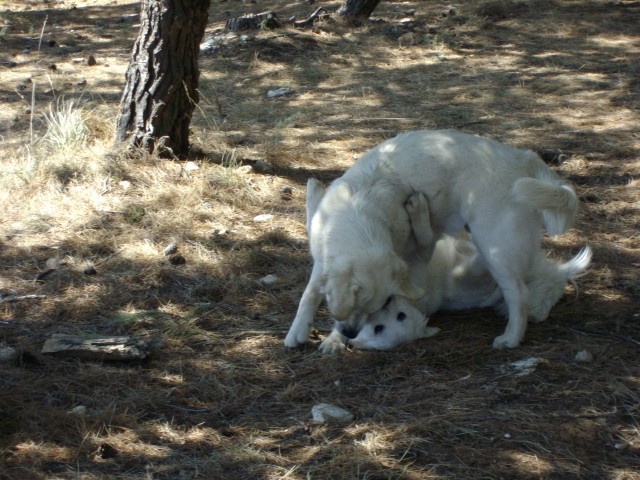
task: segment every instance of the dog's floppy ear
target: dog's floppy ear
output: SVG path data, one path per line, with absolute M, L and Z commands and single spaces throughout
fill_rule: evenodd
M 408 268 L 405 262 L 399 257 L 395 256 L 393 257 L 394 267 L 394 275 L 399 287 L 399 294 L 412 300 L 416 300 L 425 295 L 426 292 L 421 288 L 413 284 L 411 281 Z
M 341 271 L 335 271 L 332 275 L 328 276 L 325 286 L 325 294 L 328 307 L 332 316 L 339 321 L 344 320 L 352 314 L 356 303 L 356 295 L 360 288 L 358 284 L 353 281 L 352 269 L 348 268 Z

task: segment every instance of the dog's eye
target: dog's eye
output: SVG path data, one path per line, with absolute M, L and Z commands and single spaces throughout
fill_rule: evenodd
M 385 327 L 384 325 L 376 325 L 374 328 L 374 332 L 376 335 L 379 334 L 384 331 Z
M 388 307 L 392 300 L 392 296 L 388 297 L 382 308 L 384 309 Z
M 397 319 L 398 321 L 402 321 L 406 319 L 407 316 L 406 315 L 404 312 L 400 312 L 399 314 L 398 312 Z

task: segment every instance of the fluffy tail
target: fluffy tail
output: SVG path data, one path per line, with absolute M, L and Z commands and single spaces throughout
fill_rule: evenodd
M 577 255 L 567 262 L 559 266 L 558 269 L 567 280 L 572 282 L 577 292 L 578 290 L 574 280 L 586 274 L 593 256 L 593 251 L 587 244 Z
M 575 221 L 578 204 L 578 199 L 573 189 L 568 185 L 563 183 L 546 165 L 542 165 L 533 177 L 520 178 L 513 185 L 512 192 L 516 200 L 526 204 L 542 213 L 546 231 L 551 235 L 557 235 L 563 233 L 572 227 Z
M 326 190 L 320 181 L 314 178 L 309 178 L 307 182 L 306 203 L 306 215 L 307 221 L 306 226 L 308 234 L 310 234 L 311 222 L 313 216 L 317 210 L 319 204 L 326 191 Z
M 528 294 L 527 306 L 531 322 L 541 322 L 547 318 L 551 308 L 562 298 L 567 281 L 571 281 L 578 292 L 575 280 L 585 274 L 590 264 L 593 254 L 592 249 L 587 245 L 574 257 L 566 263 L 558 265 L 546 259 L 540 259 L 532 272 L 531 279 L 527 282 Z

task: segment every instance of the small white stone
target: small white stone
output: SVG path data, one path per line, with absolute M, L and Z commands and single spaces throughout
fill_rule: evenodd
M 185 166 L 185 170 L 188 172 L 199 170 L 199 166 L 194 162 L 192 161 L 188 161 Z
M 87 411 L 87 407 L 82 405 L 79 405 L 66 412 L 73 415 L 84 416 L 86 415 Z
M 270 214 L 262 214 L 253 218 L 253 221 L 262 223 L 263 222 L 267 222 L 273 219 L 274 217 L 274 215 Z
M 577 352 L 574 358 L 575 362 L 580 362 L 589 363 L 593 361 L 593 356 L 589 351 L 585 350 L 580 350 L 582 351 Z
M 48 269 L 58 269 L 60 266 L 60 260 L 56 258 L 50 258 L 46 261 L 46 265 Z
M 267 97 L 270 98 L 274 98 L 283 96 L 288 94 L 292 92 L 292 89 L 287 87 L 281 87 L 281 88 L 270 90 L 267 93 Z
M 354 419 L 354 415 L 350 412 L 337 406 L 325 403 L 321 403 L 313 406 L 311 412 L 313 421 L 332 423 L 349 423 Z
M 253 167 L 250 165 L 242 165 L 236 169 L 239 173 L 246 174 L 250 173 L 253 171 Z
M 118 185 L 122 190 L 126 190 L 130 188 L 131 186 L 131 182 L 124 180 L 122 181 L 120 181 Z
M 272 286 L 276 285 L 279 281 L 279 277 L 271 274 L 264 277 L 259 280 L 259 283 L 264 286 Z
M 503 436 L 505 439 L 509 439 L 511 438 L 511 434 L 507 432 L 508 433 L 504 433 Z

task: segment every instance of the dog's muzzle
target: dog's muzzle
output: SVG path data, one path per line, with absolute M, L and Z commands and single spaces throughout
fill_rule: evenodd
M 340 329 L 340 331 L 343 335 L 349 339 L 353 339 L 357 337 L 358 333 L 359 333 L 357 329 L 345 326 Z

